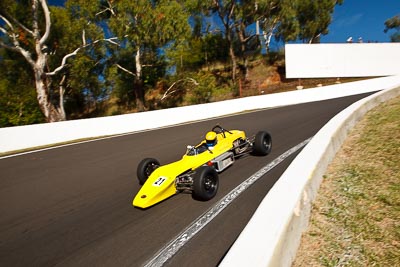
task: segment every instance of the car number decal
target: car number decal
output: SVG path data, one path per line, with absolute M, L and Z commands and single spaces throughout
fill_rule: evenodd
M 162 185 L 167 179 L 166 177 L 159 177 L 153 184 L 153 186 L 157 186 L 158 187 Z

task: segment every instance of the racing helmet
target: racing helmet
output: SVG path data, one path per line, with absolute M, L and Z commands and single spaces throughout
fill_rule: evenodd
M 217 134 L 215 132 L 211 131 L 206 134 L 206 143 L 208 147 L 212 147 L 212 146 L 216 145 L 217 141 Z

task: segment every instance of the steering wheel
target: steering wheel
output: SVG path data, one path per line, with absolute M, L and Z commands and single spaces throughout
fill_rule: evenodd
M 219 125 L 217 125 L 213 127 L 212 130 L 214 132 L 218 134 L 220 133 L 224 133 L 226 130 Z
M 225 137 L 225 132 L 227 132 L 231 134 L 232 134 L 231 132 L 225 129 L 219 125 L 217 125 L 213 127 L 212 130 L 214 132 L 217 134 L 218 134 L 222 133 L 225 139 L 226 135 Z

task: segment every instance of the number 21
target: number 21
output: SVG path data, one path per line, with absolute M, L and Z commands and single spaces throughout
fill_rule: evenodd
M 165 180 L 166 182 L 166 178 L 164 177 L 160 177 L 152 184 L 155 186 L 161 186 L 161 185 Z

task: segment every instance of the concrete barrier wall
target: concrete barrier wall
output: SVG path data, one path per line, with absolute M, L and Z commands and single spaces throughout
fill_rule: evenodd
M 243 98 L 200 105 L 183 107 L 125 115 L 51 123 L 14 127 L 0 128 L 0 153 L 20 150 L 30 148 L 43 146 L 76 140 L 121 134 L 152 129 L 194 121 L 208 119 L 244 111 L 265 108 L 271 108 L 281 106 L 322 100 L 380 90 L 396 85 L 400 84 L 400 80 L 399 76 L 386 77 L 309 89 L 289 92 Z
M 264 199 L 249 222 L 227 254 L 220 266 L 250 266 L 254 267 L 263 266 L 291 266 L 300 243 L 301 235 L 308 225 L 312 201 L 317 194 L 318 189 L 328 165 L 332 160 L 346 138 L 348 133 L 359 120 L 370 110 L 384 101 L 400 95 L 400 87 L 396 86 L 377 93 L 355 103 L 340 113 L 331 120 L 317 133 L 306 147 L 302 150 L 273 187 Z
M 400 74 L 400 43 L 355 43 L 351 44 L 285 44 L 285 50 L 286 78 L 305 78 L 328 77 L 373 77 Z

